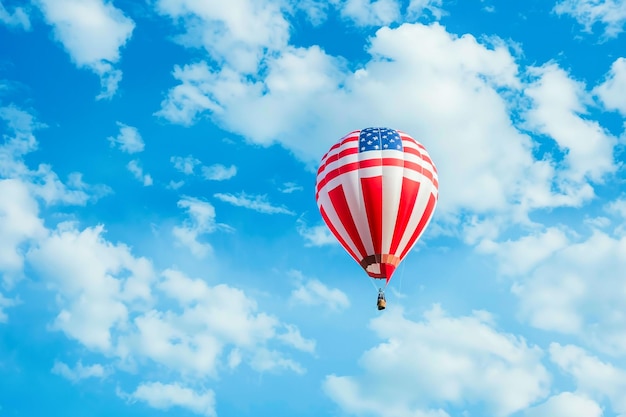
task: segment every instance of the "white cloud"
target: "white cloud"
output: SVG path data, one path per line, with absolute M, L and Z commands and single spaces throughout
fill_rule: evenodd
M 323 389 L 346 413 L 404 417 L 419 415 L 447 415 L 442 411 L 428 408 L 445 404 L 460 406 L 468 404 L 484 404 L 489 415 L 505 416 L 524 409 L 549 394 L 550 376 L 541 363 L 542 350 L 534 346 L 528 346 L 524 340 L 509 334 L 500 333 L 495 328 L 491 317 L 486 312 L 475 312 L 472 316 L 450 317 L 437 306 L 425 313 L 423 322 L 408 320 L 400 309 L 387 309 L 386 314 L 371 321 L 371 326 L 378 337 L 385 341 L 365 352 L 359 361 L 365 372 L 362 377 L 327 375 Z
M 626 219 L 626 197 L 621 197 L 610 202 L 604 207 L 607 212 L 616 215 L 620 216 L 622 219 Z
M 276 350 L 262 349 L 257 349 L 254 353 L 250 363 L 252 368 L 260 372 L 263 372 L 275 370 L 288 370 L 298 374 L 304 374 L 306 370 L 302 365 L 291 359 L 286 358 Z
M 182 225 L 173 227 L 172 232 L 178 243 L 189 248 L 194 255 L 201 258 L 212 252 L 211 244 L 204 242 L 197 240 L 203 235 L 214 232 L 218 227 L 224 230 L 233 230 L 225 225 L 216 223 L 215 218 L 216 217 L 215 208 L 210 203 L 195 198 L 185 197 L 177 202 L 178 207 L 186 210 L 188 215 L 188 219 L 184 221 Z
M 210 97 L 211 91 L 211 84 L 206 81 L 213 77 L 206 63 L 202 62 L 183 66 L 174 66 L 173 77 L 181 83 L 168 91 L 167 98 L 161 102 L 161 109 L 154 114 L 164 118 L 171 122 L 187 126 L 193 124 L 204 111 L 209 110 L 214 111 L 218 110 L 218 106 L 214 104 Z
M 558 251 L 570 244 L 569 240 L 565 232 L 559 228 L 551 227 L 540 233 L 527 235 L 522 237 L 517 240 L 509 240 L 505 242 L 496 242 L 489 240 L 482 241 L 477 247 L 478 253 L 484 253 L 493 254 L 497 257 L 500 273 L 513 276 L 524 275 L 533 269 L 540 263 L 550 258 Z
M 84 366 L 81 361 L 78 361 L 74 368 L 70 368 L 65 362 L 55 361 L 54 365 L 52 369 L 52 373 L 57 374 L 73 382 L 77 382 L 84 379 L 91 378 L 103 378 L 106 374 L 105 368 L 99 364 Z
M 101 83 L 101 91 L 97 98 L 111 98 L 115 93 L 122 76 L 121 70 L 115 69 L 114 64 L 120 60 L 120 50 L 131 37 L 136 24 L 109 1 L 97 0 L 35 0 L 35 4 L 41 9 L 47 23 L 52 26 L 57 40 L 61 42 L 75 64 L 80 68 L 85 67 L 90 69 L 100 77 Z
M 613 62 L 610 70 L 607 74 L 604 81 L 594 89 L 594 93 L 598 95 L 606 109 L 619 111 L 624 116 L 626 116 L 626 58 L 619 58 Z
M 133 175 L 138 181 L 142 182 L 144 186 L 149 186 L 153 185 L 153 180 L 150 174 L 144 174 L 143 169 L 140 164 L 139 160 L 132 160 L 127 164 L 127 168 Z
M 182 187 L 185 183 L 184 181 L 176 181 L 170 180 L 166 188 L 174 190 L 176 190 Z
M 0 178 L 20 179 L 26 184 L 33 195 L 44 200 L 48 205 L 59 204 L 83 205 L 91 200 L 95 200 L 111 192 L 109 187 L 102 185 L 91 186 L 83 182 L 81 174 L 74 172 L 69 175 L 67 183 L 61 181 L 50 165 L 40 164 L 36 170 L 32 170 L 25 164 L 24 156 L 38 149 L 38 143 L 33 132 L 46 126 L 36 121 L 31 114 L 13 105 L 3 107 L 0 107 L 0 118 L 6 125 L 6 130 L 4 134 L 4 144 L 0 145 Z
M 302 0 L 295 3 L 294 5 L 297 11 L 303 11 L 306 15 L 310 23 L 314 26 L 319 26 L 327 20 L 330 3 L 328 0 Z
M 424 10 L 429 11 L 436 19 L 440 19 L 445 13 L 441 7 L 444 0 L 410 0 L 409 4 L 407 8 L 407 12 L 410 18 L 415 19 L 419 18 L 422 14 Z
M 534 105 L 527 111 L 526 118 L 528 126 L 538 133 L 551 137 L 565 154 L 563 164 L 566 169 L 557 173 L 565 183 L 563 187 L 582 188 L 585 194 L 579 194 L 580 198 L 589 198 L 594 191 L 583 181 L 588 178 L 596 182 L 602 182 L 603 177 L 607 174 L 615 172 L 616 168 L 613 157 L 613 149 L 617 142 L 617 138 L 609 134 L 598 122 L 587 119 L 581 116 L 587 112 L 586 106 L 591 103 L 591 98 L 583 83 L 571 79 L 566 72 L 555 64 L 548 64 L 540 68 L 532 69 L 531 74 L 537 78 L 525 89 L 525 95 L 531 98 Z
M 237 195 L 221 193 L 214 194 L 214 197 L 224 202 L 231 204 L 235 206 L 242 207 L 266 214 L 281 214 L 294 215 L 295 213 L 283 206 L 276 206 L 268 201 L 267 196 L 261 195 L 252 196 L 242 192 Z
M 227 167 L 221 164 L 216 164 L 209 166 L 203 166 L 202 171 L 203 177 L 208 180 L 218 181 L 222 181 L 227 180 L 233 177 L 237 174 L 237 167 L 233 165 Z
M 130 399 L 142 401 L 154 408 L 162 410 L 167 410 L 174 407 L 179 407 L 188 409 L 197 414 L 210 417 L 216 417 L 215 406 L 215 396 L 213 390 L 204 390 L 200 392 L 195 391 L 178 383 L 165 384 L 158 382 L 147 382 L 140 384 L 132 394 L 122 395 Z
M 578 392 L 599 402 L 609 399 L 613 412 L 619 415 L 626 415 L 626 398 L 623 394 L 626 390 L 626 371 L 606 362 L 601 361 L 598 357 L 591 355 L 579 347 L 571 345 L 561 345 L 557 343 L 552 343 L 549 348 L 551 360 L 560 367 L 562 371 L 569 375 L 575 380 Z M 589 413 L 586 417 L 593 415 Z M 587 406 L 592 410 L 592 406 Z
M 372 59 L 351 73 L 342 60 L 328 55 L 318 48 L 284 48 L 280 54 L 266 60 L 267 72 L 263 79 L 253 80 L 230 69 L 215 71 L 202 62 L 175 70 L 182 83 L 171 90 L 162 107 L 162 115 L 170 115 L 170 121 L 189 123 L 207 111 L 228 129 L 264 146 L 276 140 L 314 168 L 318 159 L 343 132 L 368 125 L 385 125 L 397 127 L 412 134 L 426 146 L 438 167 L 441 184 L 446 184 L 438 205 L 438 221 L 455 221 L 458 212 L 470 211 L 481 217 L 497 219 L 496 235 L 504 227 L 516 222 L 528 222 L 528 211 L 540 208 L 578 205 L 595 194 L 590 182 L 600 182 L 614 170 L 612 151 L 617 139 L 607 134 L 595 121 L 580 116 L 591 97 L 583 85 L 571 79 L 568 74 L 553 65 L 530 70 L 531 82 L 526 89 L 510 47 L 498 39 L 478 41 L 470 35 L 457 37 L 437 23 L 430 25 L 406 24 L 394 29 L 382 28 L 369 40 L 368 49 Z M 513 124 L 512 107 L 526 115 L 527 127 L 552 138 L 566 156 L 564 160 L 547 155 L 537 161 L 532 153 L 537 143 Z M 313 140 L 302 139 L 302 126 L 308 126 L 307 132 Z M 467 178 L 471 178 L 473 186 L 467 188 Z M 390 100 L 377 100 L 382 93 Z M 551 111 L 556 116 L 546 118 Z
M 2 236 L 0 247 L 0 275 L 5 286 L 10 287 L 22 274 L 24 263 L 23 243 L 36 240 L 45 236 L 47 232 L 39 215 L 39 209 L 37 201 L 31 196 L 27 185 L 16 179 L 0 180 L 0 225 L 0 236 Z M 2 303 L 5 307 L 9 306 L 7 298 Z
M 329 229 L 325 224 L 310 227 L 302 220 L 298 218 L 297 225 L 297 231 L 305 240 L 305 246 L 309 247 L 312 246 L 337 245 L 339 244 L 336 238 L 332 234 Z
M 27 258 L 31 266 L 57 295 L 60 311 L 55 319 L 53 328 L 64 332 L 69 338 L 74 339 L 93 350 L 111 353 L 116 342 L 111 333 L 116 328 L 123 327 L 136 303 L 143 304 L 150 302 L 151 298 L 150 284 L 155 275 L 150 262 L 144 258 L 135 258 L 128 247 L 122 244 L 113 244 L 102 237 L 103 227 L 99 226 L 78 231 L 72 223 L 62 223 L 51 234 L 29 250 Z
M 117 137 L 109 137 L 108 139 L 112 146 L 118 145 L 119 149 L 130 154 L 144 151 L 145 146 L 144 142 L 137 128 L 129 126 L 119 122 L 117 124 L 120 129 Z
M 400 3 L 396 0 L 345 0 L 341 2 L 341 15 L 345 18 L 352 20 L 356 25 L 363 26 L 378 26 L 387 25 L 398 20 L 401 16 Z
M 10 27 L 20 27 L 27 31 L 31 29 L 31 25 L 29 17 L 26 9 L 22 7 L 14 7 L 12 12 L 9 12 L 0 0 L 0 22 Z
M 306 352 L 312 352 L 316 342 L 303 337 L 296 326 L 279 321 L 276 317 L 258 311 L 257 303 L 241 290 L 224 284 L 209 286 L 204 280 L 190 278 L 180 271 L 168 269 L 157 275 L 148 259 L 134 256 L 127 245 L 110 243 L 102 235 L 102 226 L 80 230 L 70 223 L 63 223 L 29 250 L 27 260 L 32 269 L 56 296 L 59 311 L 50 329 L 59 330 L 91 351 L 98 353 L 111 360 L 111 365 L 126 370 L 155 364 L 187 381 L 203 382 L 208 378 L 216 378 L 223 366 L 236 367 L 243 363 L 260 372 L 286 370 L 301 373 L 306 370 L 299 364 L 271 346 L 277 343 Z M 71 368 L 58 365 L 56 371 L 68 377 L 95 376 L 100 372 L 97 368 L 79 367 Z
M 559 15 L 569 15 L 574 18 L 577 22 L 583 26 L 586 32 L 591 33 L 595 24 L 600 23 L 605 26 L 603 35 L 607 38 L 615 38 L 621 33 L 626 22 L 626 1 L 622 0 L 561 0 L 555 6 L 553 10 Z
M 172 310 L 151 310 L 133 319 L 137 331 L 124 337 L 120 342 L 120 350 L 131 352 L 135 355 L 146 358 L 188 377 L 203 378 L 207 376 L 216 377 L 220 366 L 220 360 L 229 344 L 239 357 L 239 361 L 229 361 L 229 367 L 237 366 L 243 359 L 255 370 L 264 371 L 285 368 L 300 372 L 302 367 L 281 353 L 267 350 L 267 343 L 280 337 L 279 328 L 282 324 L 274 317 L 258 311 L 256 302 L 238 289 L 222 284 L 211 287 L 203 280 L 190 278 L 177 270 L 165 270 L 158 285 L 159 291 L 174 304 Z M 302 350 L 302 346 L 283 335 L 291 341 L 290 345 Z M 291 332 L 298 332 L 293 327 Z
M 588 238 L 565 238 L 560 232 L 547 230 L 544 234 L 533 237 L 528 237 L 507 244 L 499 255 L 502 262 L 508 262 L 515 250 L 520 260 L 529 255 L 529 265 L 520 268 L 521 264 L 505 267 L 510 273 L 519 273 L 511 291 L 519 297 L 520 307 L 519 316 L 537 328 L 558 333 L 575 335 L 601 352 L 612 354 L 626 354 L 626 338 L 623 333 L 626 317 L 622 312 L 626 309 L 623 272 L 626 268 L 626 237 L 615 238 L 599 230 L 593 230 Z
M 287 332 L 285 333 L 277 335 L 277 339 L 301 351 L 309 353 L 314 353 L 315 351 L 316 344 L 315 340 L 305 338 L 301 335 L 300 331 L 296 326 L 292 325 L 286 325 Z
M 297 191 L 302 191 L 303 187 L 293 182 L 285 182 L 280 190 L 281 192 L 286 194 L 290 194 Z
M 18 301 L 14 299 L 7 298 L 2 295 L 2 293 L 0 293 L 0 324 L 9 322 L 8 321 L 8 316 L 4 310 L 5 309 L 11 307 L 12 307 L 18 304 Z
M 260 61 L 265 54 L 270 54 L 286 46 L 289 36 L 290 25 L 283 15 L 281 9 L 284 3 L 271 0 L 231 0 L 228 7 L 222 7 L 222 3 L 200 2 L 193 0 L 157 0 L 156 5 L 157 12 L 170 18 L 177 23 L 182 23 L 184 32 L 178 37 L 178 41 L 188 47 L 203 47 L 220 67 L 225 66 L 249 74 L 255 74 Z
M 199 160 L 190 155 L 185 157 L 175 156 L 171 156 L 170 161 L 174 166 L 175 169 L 187 175 L 190 175 L 194 173 L 194 168 L 198 165 L 202 163 Z
M 346 309 L 351 305 L 346 294 L 337 288 L 330 288 L 318 280 L 312 279 L 307 279 L 298 271 L 291 271 L 290 275 L 297 279 L 297 288 L 292 291 L 290 297 L 290 302 L 297 305 L 314 306 L 324 306 L 334 311 L 338 311 Z
M 583 84 L 552 63 L 520 72 L 513 52 L 520 48 L 493 37 L 478 40 L 470 35 L 456 36 L 436 23 L 430 25 L 404 24 L 396 28 L 382 27 L 368 40 L 367 51 L 372 58 L 352 71 L 344 60 L 329 55 L 316 46 L 306 48 L 284 47 L 279 53 L 265 57 L 263 76 L 256 78 L 230 68 L 216 70 L 203 61 L 174 69 L 180 83 L 171 89 L 162 104 L 161 115 L 176 123 L 189 124 L 206 114 L 229 130 L 259 144 L 280 143 L 313 168 L 330 145 L 344 132 L 370 125 L 385 125 L 399 128 L 413 135 L 426 146 L 438 167 L 440 182 L 446 189 L 441 194 L 436 222 L 452 224 L 446 229 L 458 234 L 468 220 L 483 224 L 488 218 L 493 229 L 488 238 L 495 239 L 505 228 L 515 224 L 531 224 L 529 213 L 538 209 L 580 205 L 595 196 L 594 187 L 616 171 L 612 153 L 618 140 L 604 130 L 587 112 L 587 107 L 593 104 L 592 95 Z M 303 139 L 303 126 L 307 126 L 307 136 L 316 140 Z M 536 149 L 549 150 L 543 155 L 535 156 Z M 467 178 L 472 180 L 472 187 L 467 187 Z M 458 213 L 470 213 L 460 219 Z M 378 99 L 383 94 L 388 100 Z
M 603 410 L 599 404 L 584 395 L 568 392 L 563 392 L 549 398 L 546 402 L 534 407 L 530 408 L 524 412 L 524 416 L 529 417 L 603 417 Z

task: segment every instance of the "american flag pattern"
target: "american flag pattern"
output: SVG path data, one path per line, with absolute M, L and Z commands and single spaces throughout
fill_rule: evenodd
M 424 146 L 405 133 L 393 129 L 372 127 L 351 132 L 335 144 L 323 157 L 317 174 L 316 199 L 322 216 L 329 229 L 347 251 L 364 269 L 371 278 L 385 279 L 387 284 L 401 261 L 416 243 L 431 220 L 438 198 L 438 180 L 437 171 Z

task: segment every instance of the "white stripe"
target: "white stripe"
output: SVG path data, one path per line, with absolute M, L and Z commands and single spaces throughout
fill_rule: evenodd
M 368 255 L 373 253 L 373 244 L 370 229 L 365 210 L 365 202 L 363 197 L 361 184 L 360 182 L 361 170 L 357 169 L 347 173 L 339 175 L 341 179 L 340 183 L 343 187 L 344 192 L 349 208 L 351 216 L 357 228 L 361 240 Z
M 397 168 L 403 170 L 403 175 L 412 180 L 421 183 L 420 187 L 424 187 L 428 185 L 435 189 L 434 194 L 437 195 L 437 190 L 434 186 L 430 179 L 423 174 L 417 171 L 408 168 L 396 167 Z M 324 185 L 320 191 L 320 195 L 324 190 L 331 190 L 338 186 L 343 181 L 342 176 L 347 175 L 347 173 L 338 176 Z M 375 176 L 376 171 L 375 168 L 366 168 L 358 170 L 363 172 L 363 177 L 367 178 L 368 177 Z
M 429 181 L 421 182 L 415 205 L 412 211 L 404 233 L 398 247 L 397 252 L 398 255 L 404 251 L 408 244 L 411 237 L 415 231 L 423 215 L 431 195 L 437 196 L 437 191 L 433 184 Z M 419 235 L 413 245 L 419 240 Z M 422 233 L 427 229 L 423 228 Z
M 356 247 L 350 236 L 341 222 L 337 213 L 332 204 L 327 192 L 321 192 L 318 198 L 318 206 L 324 209 L 329 221 L 346 243 L 349 248 L 359 257 L 360 251 Z M 354 259 L 358 262 L 360 262 L 360 259 Z
M 391 245 L 395 230 L 395 226 L 398 215 L 399 204 L 402 192 L 402 188 L 404 168 L 395 166 L 387 166 L 383 168 L 383 197 L 382 206 L 383 210 L 382 215 L 382 245 L 381 250 L 383 254 L 390 252 Z
M 326 166 L 319 174 L 317 177 L 317 183 L 321 182 L 327 174 L 339 167 L 352 163 L 376 159 L 380 159 L 380 151 L 378 152 L 368 152 L 366 153 L 371 154 L 366 157 L 360 157 L 361 154 L 354 154 L 345 156 L 338 160 L 334 161 Z M 438 178 L 432 165 L 421 158 L 408 153 L 399 154 L 399 151 L 392 151 L 388 150 L 383 152 L 385 158 L 395 158 L 401 161 L 407 161 L 415 163 L 425 169 L 426 169 L 432 173 L 434 178 Z

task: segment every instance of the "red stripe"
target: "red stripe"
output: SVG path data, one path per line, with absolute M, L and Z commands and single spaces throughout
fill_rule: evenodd
M 383 166 L 397 166 L 412 170 L 422 174 L 432 181 L 436 188 L 438 188 L 438 182 L 434 177 L 433 173 L 427 169 L 416 163 L 395 158 L 376 158 L 374 159 L 359 162 L 355 162 L 343 165 L 328 172 L 324 178 L 318 182 L 316 189 L 316 198 L 317 198 L 321 189 L 328 183 L 342 174 L 348 173 L 361 168 L 367 168 Z
M 349 207 L 342 185 L 339 186 L 328 192 L 329 199 L 334 208 L 337 213 L 340 222 L 344 227 L 350 238 L 355 245 L 356 249 L 360 252 L 360 259 L 363 259 L 367 254 L 363 242 L 362 242 L 355 223 L 351 213 Z
M 382 220 L 383 214 L 382 210 L 383 201 L 382 176 L 375 176 L 377 177 L 361 178 L 361 186 L 363 194 L 363 198 L 365 205 L 365 209 L 367 217 L 375 254 L 379 254 L 382 253 Z
M 324 208 L 320 207 L 321 216 L 329 228 L 332 233 L 337 239 L 344 248 L 357 262 L 361 262 L 362 258 L 356 255 L 352 250 L 345 240 L 341 235 L 336 228 L 331 222 Z
M 396 255 L 397 250 L 413 211 L 421 183 L 417 182 L 406 177 L 403 177 L 400 200 L 399 204 L 397 217 L 394 229 L 394 233 L 390 249 L 390 253 Z
M 322 161 L 317 173 L 319 175 L 324 168 L 333 161 L 344 156 L 350 155 L 358 152 L 358 146 L 350 147 L 352 148 L 345 149 L 338 153 L 339 154 L 335 153 L 330 157 L 334 156 L 337 158 L 326 160 L 325 162 L 324 158 L 334 150 L 345 144 L 345 143 L 358 141 L 358 137 L 354 137 L 352 138 L 348 138 L 334 145 L 328 153 L 322 159 Z
M 422 232 L 426 224 L 430 218 L 432 214 L 435 204 L 436 200 L 433 194 L 431 192 L 427 205 L 418 225 L 416 229 L 411 237 L 408 242 L 407 246 L 399 256 L 402 260 L 403 259 L 416 241 Z

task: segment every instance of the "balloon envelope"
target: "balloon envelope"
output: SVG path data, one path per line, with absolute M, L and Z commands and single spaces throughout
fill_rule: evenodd
M 323 156 L 317 175 L 316 198 L 322 217 L 330 230 L 349 254 L 360 264 L 370 277 L 389 281 L 399 264 L 416 243 L 431 220 L 438 198 L 438 181 L 437 170 L 424 146 L 406 133 L 392 129 L 375 127 L 352 131 L 342 138 Z

